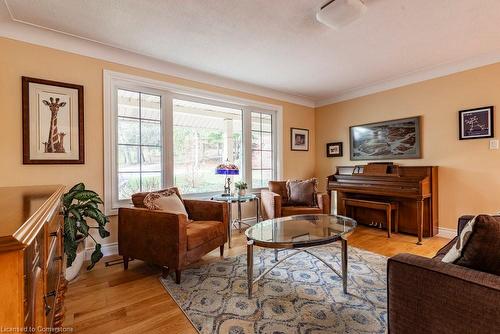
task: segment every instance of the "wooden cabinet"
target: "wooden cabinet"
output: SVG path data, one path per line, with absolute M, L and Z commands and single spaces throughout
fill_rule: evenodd
M 63 314 L 63 303 L 66 284 L 63 273 L 63 250 L 62 237 L 63 219 L 61 213 L 61 197 L 64 190 L 64 186 L 34 186 L 32 187 L 8 187 L 0 188 L 0 301 L 0 323 L 5 330 L 15 331 L 19 328 L 23 328 L 25 332 L 47 332 L 47 328 L 55 328 L 62 326 Z

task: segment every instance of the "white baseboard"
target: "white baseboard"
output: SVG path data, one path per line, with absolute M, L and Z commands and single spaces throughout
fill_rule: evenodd
M 438 230 L 438 232 L 437 236 L 451 239 L 457 236 L 457 232 L 456 229 L 446 228 L 441 228 L 441 226 Z
M 101 250 L 104 256 L 117 255 L 118 253 L 118 245 L 117 241 L 112 243 L 106 244 L 102 244 L 102 246 Z M 91 246 L 93 247 L 87 247 L 85 251 L 85 260 L 90 260 L 91 255 L 94 250 L 94 245 Z

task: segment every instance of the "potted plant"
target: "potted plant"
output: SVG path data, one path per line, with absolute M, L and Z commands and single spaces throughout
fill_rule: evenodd
M 239 181 L 235 183 L 235 187 L 238 191 L 238 195 L 240 196 L 244 196 L 248 187 L 247 183 L 243 181 Z
M 67 193 L 63 195 L 64 236 L 64 250 L 66 257 L 66 279 L 70 281 L 77 276 L 83 264 L 85 253 L 84 240 L 89 236 L 95 243 L 95 248 L 90 259 L 91 263 L 86 270 L 91 270 L 94 266 L 103 256 L 101 246 L 94 237 L 89 233 L 91 229 L 97 229 L 101 238 L 106 238 L 111 234 L 104 228 L 109 221 L 109 218 L 103 214 L 99 208 L 99 204 L 103 204 L 103 202 L 97 193 L 86 189 L 84 183 L 79 183 L 70 189 Z M 95 221 L 98 225 L 89 225 L 87 219 Z

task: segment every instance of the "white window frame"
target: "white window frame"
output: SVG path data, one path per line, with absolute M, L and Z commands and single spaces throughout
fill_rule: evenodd
M 116 93 L 118 89 L 122 89 L 154 94 L 161 96 L 161 131 L 163 136 L 162 141 L 162 158 L 163 162 L 162 179 L 164 187 L 172 186 L 174 182 L 173 170 L 174 166 L 173 149 L 173 105 L 172 100 L 177 99 L 209 104 L 225 107 L 234 108 L 242 110 L 242 117 L 243 131 L 242 135 L 244 168 L 241 169 L 242 178 L 250 182 L 252 169 L 251 160 L 251 112 L 267 113 L 273 116 L 272 128 L 273 138 L 273 167 L 275 179 L 280 179 L 283 174 L 283 109 L 281 105 L 269 104 L 247 99 L 212 92 L 171 83 L 118 72 L 107 70 L 103 70 L 104 133 L 104 198 L 105 214 L 110 215 L 116 215 L 119 207 L 130 206 L 130 200 L 118 201 L 117 184 L 117 98 Z M 212 193 L 186 194 L 187 197 L 208 197 L 219 192 Z M 249 190 L 256 193 L 261 188 Z

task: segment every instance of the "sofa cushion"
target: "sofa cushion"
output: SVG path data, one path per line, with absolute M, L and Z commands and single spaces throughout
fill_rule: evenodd
M 145 207 L 144 203 L 144 199 L 150 192 L 139 192 L 141 193 L 136 193 L 132 195 L 132 201 L 134 206 L 137 207 L 143 208 Z M 168 188 L 156 191 L 154 192 L 161 192 L 169 190 L 173 190 L 182 201 L 182 198 L 177 187 L 171 187 L 169 188 Z
M 287 206 L 288 204 L 288 197 L 287 182 L 285 181 L 269 181 L 268 184 L 269 191 L 270 191 L 279 195 L 280 195 L 281 199 L 281 205 L 283 206 Z
M 478 215 L 475 220 L 473 230 L 469 239 L 465 246 L 459 259 L 454 262 L 455 264 L 477 270 L 497 275 L 500 275 L 500 216 Z
M 214 221 L 193 221 L 188 223 L 186 228 L 187 242 L 187 247 L 189 251 L 200 246 L 207 242 L 216 238 L 224 234 L 225 225 L 220 222 Z
M 290 180 L 286 183 L 288 191 L 288 200 L 290 204 L 295 205 L 300 205 L 312 207 L 317 205 L 316 195 L 317 191 L 317 178 L 313 178 L 308 180 Z
M 188 220 L 188 214 L 183 203 L 177 195 L 174 189 L 168 189 L 158 192 L 151 192 L 145 196 L 143 202 L 145 207 L 151 210 L 157 210 L 171 213 L 184 214 Z
M 312 207 L 290 206 L 288 207 L 283 207 L 281 212 L 283 216 L 287 216 L 305 214 L 321 214 L 322 210 L 321 209 L 317 207 Z

